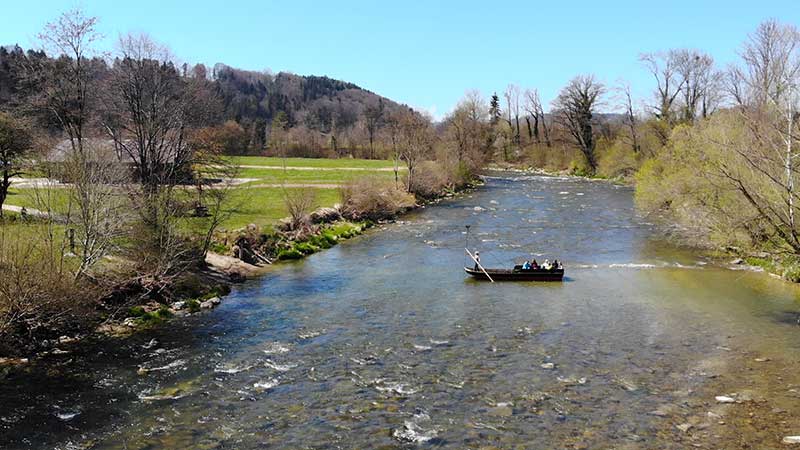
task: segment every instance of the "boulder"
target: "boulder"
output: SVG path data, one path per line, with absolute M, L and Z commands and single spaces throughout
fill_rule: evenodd
M 221 301 L 219 297 L 213 297 L 199 304 L 202 309 L 211 309 L 217 306 L 221 303 Z
M 170 308 L 176 311 L 178 311 L 184 309 L 186 306 L 186 302 L 184 301 L 179 301 L 172 303 L 170 306 Z

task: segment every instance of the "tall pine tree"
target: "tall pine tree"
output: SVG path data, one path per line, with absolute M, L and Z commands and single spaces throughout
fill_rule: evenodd
M 490 121 L 491 125 L 495 125 L 499 122 L 501 115 L 500 105 L 498 96 L 495 91 L 491 97 L 490 104 L 489 115 L 490 113 Z

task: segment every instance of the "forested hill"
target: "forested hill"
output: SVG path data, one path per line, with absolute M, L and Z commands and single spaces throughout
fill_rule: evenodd
M 309 156 L 317 155 L 322 147 L 330 147 L 331 138 L 341 147 L 364 149 L 376 127 L 380 128 L 392 113 L 406 107 L 349 82 L 337 80 L 324 76 L 303 76 L 285 72 L 273 73 L 242 70 L 219 63 L 210 69 L 201 64 L 193 66 L 184 64 L 174 69 L 183 76 L 205 80 L 211 90 L 217 93 L 221 106 L 217 119 L 220 123 L 235 121 L 238 134 L 246 141 L 240 152 L 261 153 L 269 146 L 270 132 L 274 121 L 291 134 L 287 137 L 293 149 Z M 44 53 L 24 50 L 15 45 L 0 46 L 0 110 L 13 108 L 13 105 L 24 103 L 21 98 L 27 95 L 24 76 L 26 61 L 48 58 Z M 101 81 L 109 70 L 108 62 L 95 58 L 91 63 L 93 76 Z
M 270 124 L 282 111 L 290 128 L 301 127 L 324 133 L 352 128 L 365 118 L 368 109 L 381 108 L 385 114 L 403 107 L 399 104 L 351 83 L 322 76 L 303 76 L 282 72 L 275 75 L 265 72 L 245 71 L 217 63 L 211 76 L 223 101 L 226 118 L 234 120 L 255 134 Z

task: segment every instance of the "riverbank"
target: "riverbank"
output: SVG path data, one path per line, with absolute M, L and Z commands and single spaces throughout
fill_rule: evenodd
M 37 343 L 36 350 L 0 356 L 0 367 L 11 368 L 28 364 L 54 354 L 64 354 L 64 347 L 77 345 L 89 337 L 125 338 L 178 318 L 201 313 L 219 306 L 234 284 L 266 273 L 272 265 L 285 261 L 297 260 L 334 246 L 343 241 L 360 235 L 377 225 L 396 223 L 398 218 L 411 211 L 441 202 L 471 191 L 483 183 L 479 178 L 456 189 L 444 189 L 432 197 L 416 198 L 414 202 L 383 202 L 360 204 L 337 204 L 332 207 L 321 207 L 308 214 L 300 226 L 292 226 L 289 218 L 283 219 L 275 227 L 263 227 L 253 224 L 237 231 L 217 233 L 203 265 L 179 276 L 171 285 L 162 287 L 171 293 L 163 298 L 144 298 L 140 301 L 114 307 L 113 311 L 101 314 L 88 328 L 70 331 L 58 338 Z M 129 294 L 125 285 L 106 296 L 117 299 Z
M 706 237 L 700 236 L 675 222 L 669 221 L 664 217 L 659 216 L 652 219 L 664 226 L 666 235 L 678 245 L 687 246 L 699 252 L 719 265 L 734 270 L 746 270 L 758 272 L 765 272 L 773 276 L 792 283 L 800 283 L 800 257 L 793 255 L 787 255 L 783 252 L 771 252 L 760 249 L 746 250 L 738 247 L 726 245 L 720 246 L 713 243 Z M 636 176 L 610 178 L 599 176 L 589 176 L 575 173 L 569 170 L 552 171 L 525 165 L 507 163 L 490 165 L 486 170 L 492 170 L 523 174 L 562 177 L 571 177 L 594 181 L 603 181 L 636 189 Z
M 569 178 L 498 176 L 473 193 L 412 214 L 401 223 L 316 254 L 310 263 L 290 264 L 234 289 L 213 314 L 197 313 L 124 339 L 91 341 L 9 376 L 0 386 L 0 448 L 58 448 L 66 445 L 141 448 L 203 448 L 323 447 L 332 443 L 361 448 L 403 446 L 413 442 L 450 448 L 525 446 L 536 439 L 542 448 L 780 448 L 783 437 L 800 434 L 797 394 L 800 378 L 791 361 L 798 360 L 797 287 L 762 275 L 701 264 L 699 254 L 671 246 L 651 223 L 634 212 L 630 189 Z M 532 251 L 558 255 L 571 264 L 567 283 L 475 283 L 462 272 L 464 224 L 469 222 L 482 252 L 504 262 Z

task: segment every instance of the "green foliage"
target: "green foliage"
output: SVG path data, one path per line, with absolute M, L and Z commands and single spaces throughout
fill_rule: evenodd
M 299 242 L 294 244 L 294 249 L 303 254 L 304 255 L 309 255 L 317 252 L 320 248 L 316 246 L 309 242 Z
M 289 249 L 284 249 L 279 251 L 277 257 L 280 260 L 295 260 L 303 258 L 304 255 L 300 251 L 293 247 Z
M 162 306 L 160 309 L 150 312 L 146 312 L 143 310 L 136 310 L 137 315 L 131 317 L 136 317 L 136 321 L 139 325 L 147 327 L 161 323 L 174 316 L 166 306 Z
M 192 313 L 198 312 L 201 309 L 200 304 L 201 302 L 196 299 L 191 299 L 186 301 L 186 306 L 189 312 Z
M 128 315 L 131 317 L 140 317 L 145 316 L 146 312 L 142 306 L 134 306 L 129 309 Z

